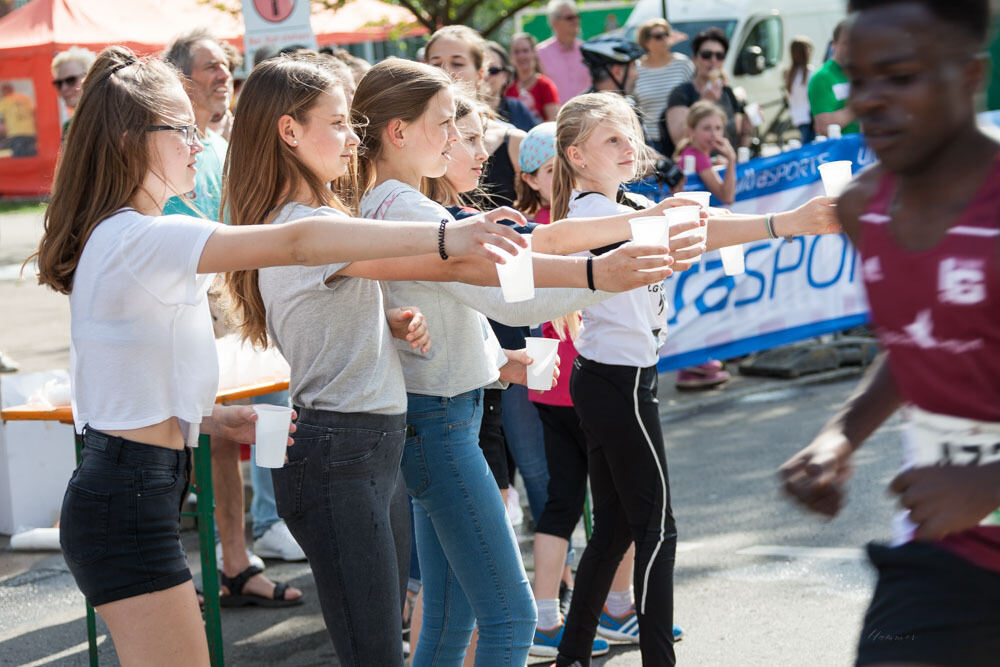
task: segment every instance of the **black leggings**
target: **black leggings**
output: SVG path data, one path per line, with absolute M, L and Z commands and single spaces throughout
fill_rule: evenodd
M 569 388 L 587 438 L 589 470 L 594 509 L 594 530 L 577 569 L 573 600 L 559 648 L 558 666 L 576 661 L 589 666 L 592 645 L 601 612 L 617 567 L 632 541 L 636 544 L 634 583 L 643 664 L 663 666 L 676 664 L 673 646 L 673 575 L 676 546 L 676 529 L 670 505 L 667 465 L 658 412 L 657 369 L 600 364 L 580 356 L 575 362 Z
M 569 540 L 582 512 L 585 499 L 587 479 L 587 450 L 586 439 L 580 423 L 580 419 L 572 406 L 557 406 L 535 403 L 543 427 L 544 445 L 549 477 L 546 503 L 535 531 Z

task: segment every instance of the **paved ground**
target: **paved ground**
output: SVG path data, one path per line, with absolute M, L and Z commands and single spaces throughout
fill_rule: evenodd
M 852 646 L 872 580 L 858 548 L 867 540 L 885 537 L 890 509 L 883 490 L 897 462 L 893 425 L 883 429 L 859 459 L 855 498 L 842 517 L 829 524 L 804 517 L 777 496 L 774 469 L 810 437 L 852 387 L 856 371 L 849 370 L 789 381 L 736 377 L 722 392 L 677 393 L 668 374 L 661 377 L 661 416 L 668 442 L 674 507 L 681 536 L 676 575 L 677 620 L 687 628 L 687 638 L 677 648 L 682 665 L 850 665 Z M 0 664 L 85 664 L 85 631 L 82 600 L 59 554 L 11 552 L 0 536 Z M 16 281 L 13 266 L 30 253 L 42 228 L 38 215 L 0 215 L 0 303 L 4 304 L 0 346 L 29 372 L 66 367 L 68 359 L 68 298 L 26 281 Z M 227 663 L 239 665 L 337 665 L 319 610 L 309 566 L 272 562 L 267 572 L 304 589 L 308 603 L 293 610 L 226 610 L 223 615 Z M 595 665 L 640 665 L 638 650 L 631 646 L 617 646 Z M 200 581 L 195 533 L 187 531 L 183 538 L 196 579 Z M 101 659 L 106 665 L 117 662 L 102 625 Z M 532 569 L 529 538 L 522 545 L 527 569 Z M 584 544 L 581 530 L 575 542 Z

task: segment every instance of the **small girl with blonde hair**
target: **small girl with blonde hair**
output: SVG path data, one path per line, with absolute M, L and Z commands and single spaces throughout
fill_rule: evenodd
M 684 165 L 684 159 L 690 156 L 694 161 L 695 170 L 707 189 L 724 205 L 731 205 L 735 199 L 736 181 L 736 153 L 725 134 L 726 115 L 724 111 L 715 103 L 705 100 L 699 100 L 690 107 L 687 118 L 688 135 L 679 143 L 676 155 L 677 162 Z M 716 151 L 722 158 L 726 167 L 723 180 L 713 168 L 713 159 L 710 155 Z

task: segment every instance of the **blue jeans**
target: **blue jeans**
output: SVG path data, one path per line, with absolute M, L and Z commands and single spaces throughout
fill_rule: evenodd
M 542 424 L 536 409 L 528 397 L 527 386 L 512 383 L 502 394 L 502 416 L 504 433 L 508 447 L 523 481 L 533 519 L 536 525 L 541 517 L 547 498 L 547 488 L 549 479 Z
M 255 462 L 255 448 L 251 446 L 250 471 L 250 479 L 253 492 L 250 508 L 253 526 L 252 527 L 254 540 L 260 538 L 272 525 L 280 520 L 277 511 L 270 469 L 257 466 Z M 255 404 L 267 404 L 288 406 L 290 398 L 288 390 L 255 397 L 251 400 Z
M 478 444 L 482 407 L 482 389 L 447 398 L 410 394 L 407 417 L 408 432 L 401 465 L 408 492 L 414 500 L 414 523 L 424 594 L 423 623 L 413 665 L 461 665 L 474 627 L 479 626 L 476 665 L 522 665 L 526 662 L 537 618 L 533 597 L 503 501 Z

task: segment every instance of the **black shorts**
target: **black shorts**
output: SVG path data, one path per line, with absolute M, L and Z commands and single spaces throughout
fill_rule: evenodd
M 131 441 L 88 429 L 84 429 L 82 459 L 72 476 L 63 500 L 60 523 L 60 542 L 67 563 L 81 591 L 93 607 L 122 599 L 174 587 L 192 578 L 180 540 L 180 508 L 187 494 L 191 460 L 191 449 L 181 451 Z
M 1000 573 L 979 567 L 960 557 L 931 544 L 912 542 L 895 548 L 872 543 L 868 547 L 869 558 L 878 571 L 878 579 L 872 602 L 866 614 L 859 643 L 857 665 L 887 662 L 909 662 L 942 666 L 967 667 L 1000 665 Z

